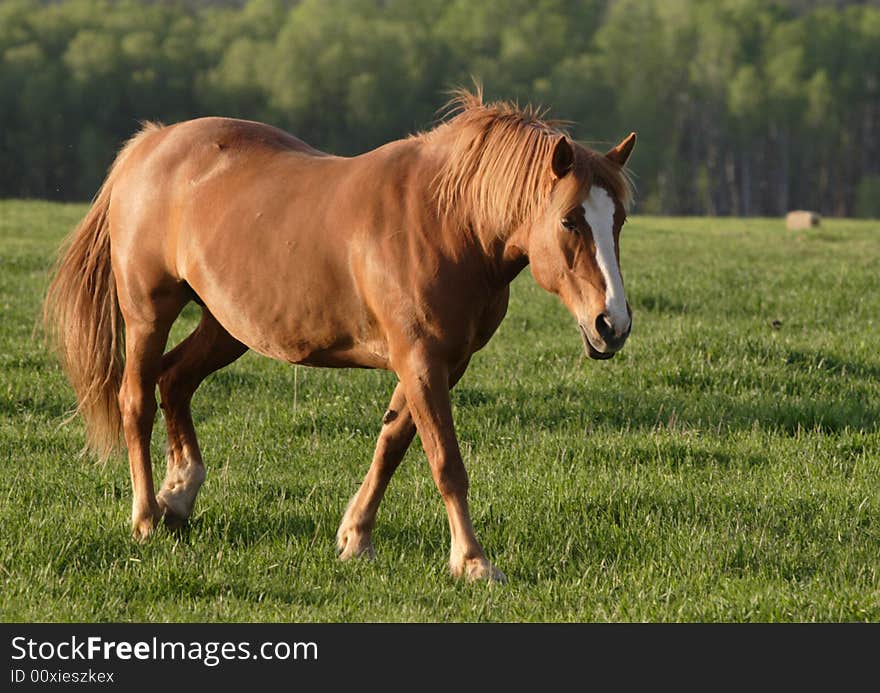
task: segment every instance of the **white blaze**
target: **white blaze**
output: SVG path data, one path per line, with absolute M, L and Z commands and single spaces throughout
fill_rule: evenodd
M 606 292 L 605 312 L 616 335 L 627 331 L 630 323 L 621 276 L 615 252 L 613 232 L 613 224 L 615 208 L 614 201 L 604 188 L 594 185 L 588 197 L 582 205 L 585 213 L 585 218 L 591 229 L 596 249 L 596 260 L 605 280 Z

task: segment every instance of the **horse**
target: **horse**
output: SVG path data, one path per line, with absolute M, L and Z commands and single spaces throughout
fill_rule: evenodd
M 560 123 L 545 119 L 545 112 L 503 101 L 486 103 L 480 89 L 458 91 L 450 111 L 434 127 L 350 158 L 324 153 L 278 128 L 252 121 L 209 116 L 165 126 L 148 122 L 121 148 L 88 212 L 62 245 L 42 309 L 46 330 L 74 389 L 86 429 L 87 447 L 105 461 L 124 437 L 132 479 L 132 536 L 143 541 L 162 523 L 176 529 L 188 520 L 206 473 L 191 414 L 191 399 L 203 379 L 251 351 L 296 365 L 389 369 L 398 377 L 367 474 L 344 513 L 336 538 L 340 559 L 374 555 L 371 534 L 385 489 L 417 431 L 448 516 L 451 539 L 449 567 L 454 576 L 503 582 L 505 576 L 488 559 L 472 528 L 467 498 L 468 478 L 454 428 L 449 391 L 463 375 L 473 354 L 487 343 L 507 312 L 510 282 L 529 264 L 536 283 L 559 297 L 574 317 L 588 357 L 610 359 L 625 343 L 633 325 L 619 264 L 619 238 L 632 192 L 625 166 L 636 140 L 633 132 L 604 154 L 575 142 Z M 167 471 L 159 492 L 155 493 L 149 447 L 157 406 L 157 385 L 167 428 Z M 201 306 L 200 324 L 180 344 L 165 354 L 169 329 L 191 300 Z

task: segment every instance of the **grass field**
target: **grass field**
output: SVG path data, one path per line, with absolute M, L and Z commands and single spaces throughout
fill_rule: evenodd
M 633 218 L 623 234 L 622 263 L 635 318 L 632 338 L 612 362 L 587 362 L 572 319 L 555 298 L 540 291 L 527 271 L 514 283 L 509 316 L 453 393 L 458 430 L 470 476 L 474 524 L 489 556 L 510 578 L 507 585 L 467 584 L 448 577 L 446 515 L 417 442 L 389 488 L 374 535 L 377 561 L 338 562 L 334 550 L 334 533 L 347 501 L 364 475 L 394 379 L 389 373 L 297 369 L 250 354 L 206 382 L 195 398 L 194 415 L 209 472 L 192 523 L 182 535 L 163 531 L 143 546 L 129 537 L 130 492 L 127 465 L 121 458 L 104 466 L 76 457 L 84 439 L 81 421 L 62 426 L 73 392 L 33 331 L 51 256 L 61 238 L 86 210 L 83 206 L 11 201 L 0 205 L 0 621 L 880 621 L 880 222 L 826 221 L 819 231 L 786 233 L 780 220 Z M 158 420 L 153 440 L 156 474 L 163 472 L 164 426 Z M 196 324 L 197 308 L 189 307 L 175 329 L 175 342 Z

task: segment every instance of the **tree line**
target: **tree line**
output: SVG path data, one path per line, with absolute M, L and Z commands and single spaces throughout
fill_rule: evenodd
M 741 0 L 251 0 L 247 2 L 180 2 L 0 0 L 0 196 L 84 200 L 94 195 L 117 149 L 145 119 L 169 123 L 210 113 L 270 122 L 329 152 L 351 155 L 432 125 L 449 89 L 481 79 L 488 97 L 544 104 L 553 117 L 572 122 L 572 135 L 598 148 L 636 130 L 640 141 L 632 161 L 640 212 L 727 215 L 776 215 L 797 207 L 839 216 L 880 216 L 880 8 L 877 3 Z

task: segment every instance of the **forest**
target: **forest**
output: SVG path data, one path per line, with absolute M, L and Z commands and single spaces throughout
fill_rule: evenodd
M 146 119 L 169 123 L 205 115 L 226 115 L 270 122 L 327 151 L 351 156 L 435 124 L 450 89 L 480 80 L 488 97 L 542 104 L 553 118 L 566 120 L 572 136 L 598 149 L 636 130 L 640 140 L 630 165 L 637 190 L 636 212 L 659 214 L 756 216 L 777 215 L 798 207 L 834 216 L 880 217 L 880 7 L 878 3 L 751 0 L 261 0 L 219 3 L 70 0 L 0 0 L 0 197 L 87 200 L 95 194 L 117 149 Z

